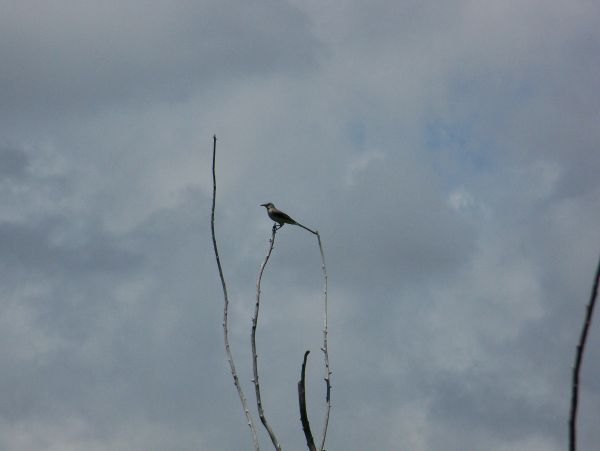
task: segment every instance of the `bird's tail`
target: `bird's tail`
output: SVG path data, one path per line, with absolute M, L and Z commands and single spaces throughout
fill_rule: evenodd
M 295 222 L 295 224 L 305 229 L 315 235 L 317 235 L 317 232 L 297 222 Z

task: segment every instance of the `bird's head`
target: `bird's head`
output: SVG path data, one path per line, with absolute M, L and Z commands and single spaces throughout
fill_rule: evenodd
M 268 209 L 269 208 L 273 208 L 274 206 L 274 204 L 270 202 L 268 203 L 261 204 L 261 206 L 263 206 Z

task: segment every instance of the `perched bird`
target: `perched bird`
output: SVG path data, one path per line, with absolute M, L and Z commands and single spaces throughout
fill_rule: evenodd
M 274 204 L 269 202 L 270 203 L 260 204 L 267 209 L 268 216 L 275 222 L 279 224 L 279 226 L 274 226 L 275 229 L 279 229 L 285 224 L 290 224 L 299 226 L 305 229 L 314 234 L 316 234 L 316 232 L 301 224 L 294 220 L 290 216 L 283 212 L 277 209 Z

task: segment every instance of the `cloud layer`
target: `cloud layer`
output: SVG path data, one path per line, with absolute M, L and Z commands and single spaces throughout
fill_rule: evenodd
M 251 443 L 226 364 L 221 332 L 222 298 L 210 240 L 211 136 L 218 134 L 217 236 L 231 297 L 232 345 L 243 385 L 254 412 L 248 337 L 257 271 L 266 250 L 271 225 L 259 204 L 270 201 L 323 236 L 330 280 L 330 348 L 333 371 L 333 404 L 328 449 L 558 450 L 566 447 L 571 365 L 600 247 L 600 177 L 600 81 L 599 7 L 593 2 L 406 2 L 253 2 L 103 2 L 101 6 L 65 0 L 51 3 L 3 1 L 0 22 L 0 250 L 2 257 L 0 312 L 1 406 L 0 449 L 12 450 L 248 449 Z M 320 259 L 315 241 L 301 229 L 286 225 L 278 234 L 274 254 L 265 274 L 258 339 L 265 408 L 285 448 L 301 448 L 304 443 L 297 412 L 296 388 L 303 351 L 309 348 L 308 401 L 314 430 L 320 431 L 324 391 L 319 351 L 322 322 Z M 590 450 L 600 439 L 594 420 L 600 416 L 600 336 L 593 326 L 583 371 L 579 446 Z

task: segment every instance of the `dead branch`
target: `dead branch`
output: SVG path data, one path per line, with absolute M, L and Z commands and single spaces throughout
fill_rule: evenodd
M 577 412 L 579 393 L 579 385 L 580 371 L 584 352 L 587 341 L 588 332 L 591 325 L 592 317 L 598 292 L 598 288 L 600 277 L 600 262 L 599 260 L 589 302 L 586 309 L 586 314 L 579 341 L 577 346 L 575 362 L 573 370 L 572 388 L 571 407 L 569 423 L 569 447 L 570 451 L 576 451 L 576 428 Z
M 310 451 L 316 451 L 316 448 L 310 426 L 307 411 L 305 395 L 305 371 L 308 354 L 311 351 L 307 350 L 304 355 L 303 362 L 301 369 L 301 378 L 298 384 L 299 407 L 300 411 L 301 421 L 304 433 L 307 443 L 307 445 Z
M 331 407 L 331 386 L 330 379 L 332 373 L 330 369 L 328 349 L 328 300 L 327 296 L 328 292 L 328 281 L 324 253 L 319 232 L 314 233 L 317 237 L 322 263 L 322 269 L 324 280 L 324 317 L 323 340 L 323 346 L 321 349 L 324 355 L 326 392 L 326 408 L 323 428 L 319 450 L 324 451 Z
M 281 451 L 281 446 L 273 430 L 267 421 L 262 404 L 257 363 L 258 357 L 256 349 L 256 331 L 257 327 L 260 302 L 260 289 L 261 281 L 264 270 L 273 250 L 276 232 L 276 228 L 275 225 L 272 229 L 272 235 L 269 244 L 269 248 L 264 260 L 260 267 L 259 273 L 256 285 L 257 290 L 255 307 L 255 311 L 252 320 L 252 327 L 251 338 L 253 362 L 253 372 L 254 376 L 253 381 L 255 388 L 257 406 L 260 419 L 268 434 L 276 450 Z
M 259 451 L 259 444 L 253 420 L 247 406 L 247 402 L 238 378 L 237 373 L 229 343 L 228 320 L 228 309 L 229 303 L 227 289 L 220 260 L 215 234 L 215 215 L 216 193 L 216 175 L 215 171 L 216 149 L 216 135 L 213 136 L 213 154 L 212 165 L 213 191 L 211 217 L 211 228 L 213 245 L 224 297 L 223 320 L 222 324 L 223 328 L 225 349 L 235 387 L 236 387 L 248 425 L 251 431 L 255 451 Z

